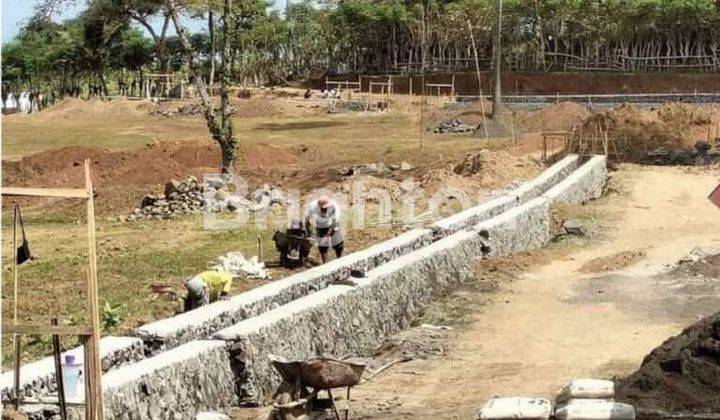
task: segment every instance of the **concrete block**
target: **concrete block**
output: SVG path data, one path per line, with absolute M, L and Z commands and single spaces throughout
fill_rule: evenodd
M 50 356 L 21 366 L 20 383 L 25 396 L 30 397 L 39 397 L 57 391 L 55 377 L 55 367 L 53 357 Z M 111 368 L 139 360 L 144 357 L 143 343 L 140 339 L 132 337 L 121 337 L 107 336 L 100 339 L 100 353 L 103 371 L 107 371 Z M 10 370 L 0 375 L 0 390 L 3 400 L 14 398 L 14 372 Z M 63 360 L 65 355 L 74 355 L 77 363 L 84 363 L 84 346 L 79 346 L 62 353 Z
M 558 203 L 582 204 L 592 199 L 600 198 L 607 180 L 606 156 L 598 155 L 591 158 L 562 181 L 547 191 L 543 196 L 549 198 L 553 204 Z
M 193 341 L 153 357 L 110 371 L 103 376 L 103 388 L 105 417 L 120 420 L 134 420 L 189 419 L 204 411 L 223 411 L 237 404 L 234 378 L 225 344 L 221 341 Z

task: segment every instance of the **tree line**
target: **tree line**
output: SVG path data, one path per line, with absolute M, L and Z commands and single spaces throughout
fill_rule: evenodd
M 276 10 L 265 0 L 236 1 L 229 12 L 227 31 L 221 31 L 222 0 L 175 0 L 175 7 L 180 15 L 203 23 L 205 30 L 187 37 L 196 55 L 198 74 L 212 82 L 220 52 L 217 47 L 227 36 L 228 71 L 232 81 L 243 83 L 280 83 L 327 71 L 337 74 L 417 73 L 474 70 L 476 56 L 483 70 L 492 66 L 495 0 L 327 0 L 321 3 L 309 0 L 289 1 L 285 10 Z M 692 71 L 720 70 L 720 0 L 507 0 L 503 2 L 503 67 L 513 70 L 542 71 Z M 107 94 L 109 77 L 118 87 L 129 91 L 133 80 L 139 85 L 147 72 L 165 73 L 187 70 L 187 57 L 173 27 L 167 0 L 90 0 L 86 9 L 77 18 L 54 24 L 47 9 L 62 4 L 62 0 L 47 0 L 17 37 L 3 47 L 3 71 L 5 80 L 28 84 L 53 84 L 71 92 L 80 80 Z

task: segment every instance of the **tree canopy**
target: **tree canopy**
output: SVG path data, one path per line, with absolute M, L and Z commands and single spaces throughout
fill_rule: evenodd
M 338 73 L 366 73 L 454 71 L 475 69 L 470 30 L 476 41 L 482 67 L 489 68 L 493 49 L 494 0 L 292 0 L 283 12 L 273 9 L 267 0 L 249 0 L 233 2 L 227 34 L 230 79 L 240 82 L 263 82 L 294 77 L 316 67 Z M 713 0 L 504 0 L 503 63 L 508 69 L 538 71 L 589 70 L 645 71 L 720 70 L 720 2 Z M 79 17 L 57 24 L 40 16 L 32 20 L 17 37 L 3 47 L 4 78 L 27 84 L 47 83 L 88 78 L 103 80 L 105 74 L 181 71 L 187 63 L 177 36 L 170 34 L 165 0 L 89 0 L 87 8 Z M 207 22 L 206 31 L 189 37 L 198 59 L 198 71 L 204 76 L 209 75 L 219 54 L 212 42 L 222 43 L 222 33 L 210 37 L 210 29 L 221 24 L 207 14 L 221 10 L 222 2 L 217 0 L 177 0 L 177 7 L 185 17 Z

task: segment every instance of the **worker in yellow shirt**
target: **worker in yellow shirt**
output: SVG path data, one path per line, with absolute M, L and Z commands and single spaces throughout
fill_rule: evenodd
M 184 311 L 188 311 L 224 298 L 229 294 L 232 283 L 232 275 L 226 272 L 214 271 L 206 271 L 194 276 L 188 278 L 185 283 L 187 294 L 184 303 Z

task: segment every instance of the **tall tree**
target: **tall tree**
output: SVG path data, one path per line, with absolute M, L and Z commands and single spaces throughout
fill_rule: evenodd
M 166 0 L 166 9 L 171 18 L 186 58 L 189 73 L 194 82 L 204 110 L 203 114 L 212 138 L 219 144 L 221 151 L 221 170 L 226 173 L 231 170 L 235 162 L 237 142 L 233 133 L 228 92 L 229 88 L 228 58 L 231 46 L 229 42 L 230 18 L 232 11 L 232 0 L 224 0 L 222 22 L 221 57 L 218 74 L 221 79 L 221 105 L 219 119 L 216 113 L 207 91 L 205 84 L 197 69 L 195 53 L 188 39 L 187 33 L 180 20 L 180 13 L 175 0 Z

